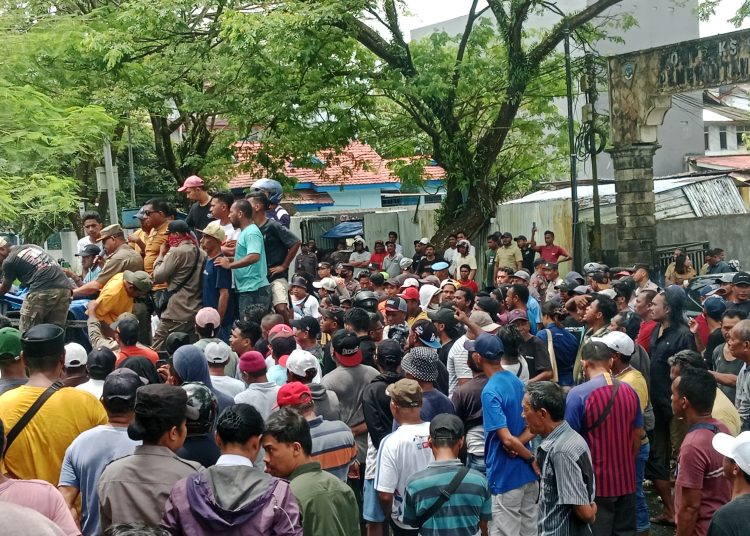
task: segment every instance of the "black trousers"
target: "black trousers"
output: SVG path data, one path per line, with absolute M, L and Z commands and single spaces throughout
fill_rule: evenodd
M 636 498 L 635 493 L 632 494 L 614 497 L 596 497 L 597 510 L 596 519 L 591 528 L 593 536 L 635 536 L 636 532 Z

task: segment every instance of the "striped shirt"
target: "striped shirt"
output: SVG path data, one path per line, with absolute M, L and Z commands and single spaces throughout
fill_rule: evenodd
M 489 521 L 493 513 L 487 479 L 479 472 L 472 469 L 465 476 L 458 488 L 436 513 L 424 523 L 419 533 L 422 536 L 473 536 L 479 533 L 479 521 Z M 404 523 L 411 526 L 416 526 L 417 520 L 440 496 L 440 489 L 448 486 L 458 470 L 463 466 L 459 459 L 431 463 L 427 468 L 413 475 L 407 482 L 404 511 Z
M 320 463 L 322 469 L 332 474 L 346 483 L 349 466 L 356 458 L 357 450 L 351 429 L 341 421 L 332 421 L 324 420 L 322 416 L 318 416 L 309 421 L 310 430 L 312 439 L 312 459 Z
M 591 535 L 590 526 L 577 518 L 572 507 L 591 504 L 595 497 L 595 484 L 590 452 L 585 440 L 567 424 L 564 420 L 556 429 L 541 442 L 537 455 L 541 470 L 541 484 L 538 515 L 538 536 L 566 536 Z
M 612 397 L 613 387 L 611 374 L 605 373 L 571 389 L 567 397 L 565 419 L 575 431 L 581 434 L 589 446 L 596 479 L 597 496 L 606 497 L 616 497 L 635 493 L 635 455 L 633 451 L 633 434 L 635 429 L 643 427 L 643 417 L 638 396 L 634 390 L 624 382 L 620 382 L 614 403 L 609 413 L 600 425 L 592 429 Z

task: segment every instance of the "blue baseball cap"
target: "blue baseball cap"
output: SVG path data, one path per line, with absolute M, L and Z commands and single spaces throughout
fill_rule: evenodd
M 489 360 L 499 360 L 502 356 L 504 352 L 504 348 L 502 342 L 499 337 L 488 333 L 484 333 L 479 335 L 476 340 L 466 340 L 464 343 L 464 348 L 468 351 L 473 351 L 477 353 L 482 357 Z
M 446 262 L 443 261 L 432 264 L 431 267 L 433 271 L 445 270 L 449 268 L 449 264 Z
M 703 306 L 706 316 L 716 321 L 720 321 L 727 307 L 726 303 L 724 299 L 718 296 L 712 296 L 704 301 Z

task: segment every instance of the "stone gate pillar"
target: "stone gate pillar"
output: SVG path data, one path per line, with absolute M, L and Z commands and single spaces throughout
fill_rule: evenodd
M 613 159 L 616 197 L 618 252 L 618 260 L 621 266 L 628 266 L 638 262 L 645 262 L 653 265 L 656 246 L 655 196 L 654 191 L 653 168 L 654 155 L 659 146 L 655 142 L 646 144 L 628 145 L 613 148 L 608 151 Z

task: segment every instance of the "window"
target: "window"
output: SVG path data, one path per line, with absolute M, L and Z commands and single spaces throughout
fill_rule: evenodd
M 704 141 L 705 151 L 708 151 L 710 147 L 709 138 L 709 130 L 706 126 L 706 128 L 704 128 Z
M 719 127 L 719 133 L 720 149 L 725 150 L 727 149 L 727 130 L 725 126 L 721 126 L 723 127 Z
M 736 130 L 736 134 L 737 146 L 738 150 L 747 150 L 747 145 L 750 140 L 750 136 L 746 136 L 746 134 L 750 134 L 750 126 L 737 125 Z

